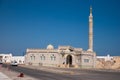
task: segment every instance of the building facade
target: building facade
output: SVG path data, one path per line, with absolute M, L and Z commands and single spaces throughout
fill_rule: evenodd
M 97 56 L 96 58 L 99 60 L 109 61 L 113 60 L 113 57 L 115 56 L 110 56 L 109 54 L 106 56 Z
M 89 51 L 85 51 L 81 48 L 74 48 L 70 46 L 59 46 L 58 49 L 54 49 L 54 46 L 52 45 L 48 45 L 46 49 L 27 49 L 26 51 L 25 60 L 25 64 L 27 65 L 46 66 L 61 67 L 73 67 L 88 68 L 93 68 L 95 64 L 94 60 L 96 55 L 95 54 L 94 52 Z
M 15 61 L 19 64 L 24 64 L 25 57 L 23 56 L 14 56 L 11 58 L 11 62 L 15 62 Z
M 1 53 L 0 56 L 0 61 L 3 63 L 10 63 L 11 62 L 12 54 L 11 53 L 7 54 L 5 54 Z
M 1 55 L 0 53 L 0 62 L 3 63 L 10 63 L 15 61 L 19 64 L 24 64 L 24 59 L 25 61 L 24 57 L 25 58 L 24 56 L 13 56 L 12 53 L 6 54 L 2 53 Z
M 95 66 L 96 54 L 93 50 L 93 20 L 92 11 L 92 7 L 90 7 L 89 25 L 89 42 L 88 46 L 89 46 L 87 51 L 86 51 L 81 48 L 76 48 L 69 46 L 60 46 L 56 49 L 55 50 L 53 45 L 48 45 L 46 49 L 27 49 L 26 51 L 25 60 L 25 64 L 28 65 L 44 66 L 48 66 L 63 67 L 74 67 L 89 68 L 94 68 Z

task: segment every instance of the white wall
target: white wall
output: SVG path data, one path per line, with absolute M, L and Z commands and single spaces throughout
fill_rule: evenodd
M 12 54 L 11 53 L 9 54 L 0 54 L 1 59 L 3 63 L 10 63 L 11 62 Z
M 11 60 L 12 61 L 17 61 L 18 64 L 24 64 L 25 58 L 24 56 L 13 56 Z
M 97 56 L 97 59 L 104 59 L 105 61 L 109 61 L 113 59 L 113 57 L 108 54 L 107 56 Z

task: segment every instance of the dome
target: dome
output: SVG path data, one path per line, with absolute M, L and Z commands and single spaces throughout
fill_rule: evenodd
M 54 46 L 50 44 L 47 46 L 47 49 L 51 50 L 54 49 Z

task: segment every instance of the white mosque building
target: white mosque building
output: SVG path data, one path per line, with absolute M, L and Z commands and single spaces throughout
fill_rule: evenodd
M 95 66 L 96 54 L 93 50 L 93 20 L 92 11 L 92 7 L 90 7 L 89 25 L 89 46 L 88 50 L 84 50 L 81 48 L 75 48 L 71 46 L 58 46 L 58 48 L 56 49 L 54 49 L 54 46 L 50 44 L 48 45 L 46 49 L 27 49 L 26 52 L 25 59 L 25 63 L 26 65 L 37 66 L 45 66 L 60 67 L 70 67 L 85 68 L 94 68 Z

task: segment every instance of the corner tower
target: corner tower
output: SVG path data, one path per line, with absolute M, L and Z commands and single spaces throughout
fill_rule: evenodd
M 92 53 L 93 49 L 93 20 L 92 11 L 92 7 L 91 5 L 90 9 L 89 22 L 89 44 L 88 51 L 91 51 Z

